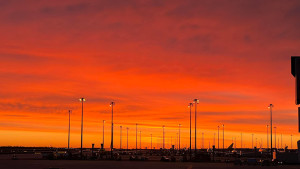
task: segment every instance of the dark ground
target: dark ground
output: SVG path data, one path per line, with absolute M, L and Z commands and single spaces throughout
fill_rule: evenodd
M 299 169 L 300 165 L 273 166 L 236 166 L 232 164 L 228 163 L 229 164 L 223 163 L 198 163 L 168 162 L 150 162 L 152 161 L 145 162 L 123 161 L 91 161 L 59 160 L 52 160 L 54 161 L 48 160 L 0 160 L 0 168 L 3 169 L 47 169 L 51 168 L 64 169 L 119 169 L 217 169 L 238 168 L 236 169 L 243 168 L 266 168 L 295 169 Z

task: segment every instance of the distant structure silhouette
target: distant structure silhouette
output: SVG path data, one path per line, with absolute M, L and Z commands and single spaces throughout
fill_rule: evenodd
M 292 56 L 291 59 L 291 72 L 292 74 L 295 78 L 295 104 L 298 105 L 300 104 L 300 86 L 299 88 L 300 82 L 300 56 Z M 298 107 L 298 130 L 300 133 L 300 107 Z

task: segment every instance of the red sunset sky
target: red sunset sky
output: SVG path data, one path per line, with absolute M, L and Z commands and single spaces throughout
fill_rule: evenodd
M 237 140 L 240 148 L 240 133 L 243 132 L 243 146 L 251 147 L 251 133 L 266 146 L 266 126 L 269 121 L 268 103 L 274 104 L 274 126 L 277 126 L 277 133 L 283 134 L 283 145 L 290 145 L 290 134 L 295 135 L 293 139 L 296 147 L 296 140 L 300 138 L 297 132 L 297 107 L 294 102 L 294 79 L 290 72 L 290 56 L 300 54 L 300 2 L 296 0 L 250 0 L 246 1 L 232 0 L 227 1 L 211 0 L 146 0 L 142 1 L 134 0 L 88 1 L 80 0 L 25 1 L 24 0 L 0 1 L 0 93 L 1 97 L 0 108 L 0 146 L 50 146 L 67 147 L 68 110 L 72 108 L 71 125 L 71 147 L 80 147 L 80 131 L 81 105 L 78 98 L 86 97 L 84 116 L 84 146 L 90 147 L 93 142 L 98 148 L 102 140 L 102 120 L 106 120 L 105 129 L 105 148 L 110 144 L 110 122 L 111 118 L 109 103 L 115 100 L 115 146 L 119 146 L 119 126 L 129 127 L 129 147 L 135 147 L 135 123 L 140 123 L 139 129 L 142 133 L 142 147 L 149 147 L 151 133 L 153 134 L 155 147 L 161 147 L 162 125 L 166 126 L 167 147 L 174 143 L 179 122 L 182 124 L 182 148 L 189 144 L 189 110 L 187 106 L 194 98 L 199 98 L 197 127 L 199 139 L 197 146 L 201 147 L 201 133 L 204 133 L 206 147 L 213 144 L 213 137 L 218 125 L 225 124 L 225 146 L 229 145 L 234 136 Z

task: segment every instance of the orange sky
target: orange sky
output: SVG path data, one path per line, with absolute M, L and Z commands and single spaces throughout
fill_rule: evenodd
M 140 123 L 139 128 L 142 132 L 142 147 L 150 147 L 150 134 L 153 133 L 153 147 L 161 147 L 162 125 L 166 125 L 166 147 L 174 144 L 179 123 L 182 123 L 181 148 L 189 144 L 189 114 L 188 103 L 195 98 L 199 98 L 198 113 L 198 149 L 202 146 L 200 133 L 204 133 L 206 147 L 211 144 L 218 125 L 225 124 L 225 146 L 229 145 L 233 137 L 237 138 L 237 147 L 240 147 L 240 133 L 243 132 L 243 146 L 251 147 L 251 133 L 255 133 L 254 138 L 263 139 L 263 145 L 266 146 L 266 127 L 268 123 L 269 115 L 267 107 L 270 103 L 274 104 L 274 124 L 277 128 L 277 132 L 283 134 L 283 145 L 290 145 L 290 134 L 294 135 L 294 148 L 299 137 L 297 133 L 297 107 L 294 103 L 294 79 L 290 72 L 290 56 L 300 54 L 300 33 L 299 29 L 300 7 L 299 1 L 267 1 L 255 0 L 243 1 L 193 0 L 184 1 L 171 0 L 163 1 L 155 0 L 137 1 L 133 0 L 91 1 L 76 0 L 56 1 L 0 1 L 0 81 L 0 93 L 1 97 L 0 110 L 0 146 L 52 146 L 63 147 L 67 146 L 68 109 L 72 109 L 71 124 L 71 147 L 80 147 L 80 130 L 81 106 L 78 98 L 86 97 L 84 116 L 84 146 L 90 147 L 93 142 L 98 148 L 102 140 L 102 120 L 106 120 L 105 129 L 105 148 L 110 144 L 110 124 L 111 117 L 109 103 L 115 100 L 115 145 L 119 148 L 119 126 L 123 125 L 123 148 L 126 143 L 126 133 L 125 128 L 129 126 L 129 147 L 135 147 L 135 123 Z

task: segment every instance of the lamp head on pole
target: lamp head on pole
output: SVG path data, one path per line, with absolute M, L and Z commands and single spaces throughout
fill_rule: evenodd
M 189 106 L 189 108 L 193 106 L 193 103 L 189 103 L 188 108 Z
M 270 109 L 274 107 L 273 104 L 271 104 L 267 107 Z
M 110 108 L 111 107 L 115 105 L 115 102 L 111 102 L 110 104 Z
M 86 99 L 84 98 L 80 98 L 79 101 L 82 102 L 86 101 Z
M 103 124 L 104 123 L 107 121 L 103 120 Z
M 193 102 L 195 104 L 199 104 L 199 99 L 194 99 Z

